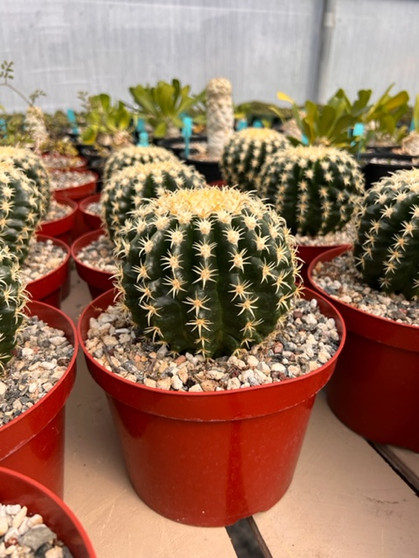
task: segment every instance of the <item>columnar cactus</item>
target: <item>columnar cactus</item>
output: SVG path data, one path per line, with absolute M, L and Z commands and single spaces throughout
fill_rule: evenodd
M 330 147 L 314 146 L 298 146 L 279 151 L 267 160 L 260 174 L 258 193 L 269 201 L 285 219 L 293 234 L 320 236 L 340 230 L 350 221 L 364 192 L 364 179 L 356 160 L 347 152 Z
M 208 84 L 206 90 L 206 106 L 207 122 L 206 126 L 207 132 L 207 149 L 209 158 L 216 160 L 220 160 L 224 146 L 234 131 L 234 109 L 232 99 L 232 89 L 230 81 L 225 78 L 213 78 Z
M 222 174 L 224 179 L 228 184 L 237 185 L 241 189 L 247 191 L 252 191 L 256 190 L 257 184 L 257 179 L 261 169 L 267 157 L 278 151 L 291 145 L 285 136 L 273 129 L 259 128 L 247 128 L 242 130 L 234 132 L 224 147 L 220 163 Z
M 115 231 L 119 230 L 131 212 L 147 199 L 154 198 L 162 194 L 166 191 L 173 191 L 179 188 L 193 188 L 205 185 L 205 178 L 193 167 L 187 166 L 179 161 L 169 160 L 135 165 L 114 173 L 103 189 L 101 197 L 102 219 L 106 226 L 109 236 L 113 240 L 115 235 Z
M 366 283 L 372 287 L 387 292 L 403 293 L 407 299 L 419 298 L 419 169 L 397 171 L 391 175 L 384 177 L 366 192 L 357 219 L 357 236 L 353 250 L 356 266 Z
M 228 355 L 237 349 L 259 343 L 274 330 L 279 320 L 291 307 L 296 289 L 297 263 L 294 244 L 283 219 L 256 196 L 228 187 L 221 189 L 206 186 L 192 190 L 179 189 L 141 205 L 129 228 L 117 237 L 120 271 L 118 282 L 125 305 L 130 311 L 134 322 L 149 336 L 166 343 L 175 352 L 191 352 L 201 354 L 206 357 Z
M 16 256 L 10 251 L 8 246 L 1 243 L 0 246 L 0 350 L 0 377 L 4 375 L 4 368 L 6 363 L 12 358 L 13 352 L 13 348 L 16 346 L 18 330 L 22 323 L 24 314 L 22 312 L 27 300 L 27 297 L 21 282 L 19 270 L 19 263 Z
M 41 219 L 45 217 L 49 209 L 51 196 L 50 180 L 48 172 L 40 156 L 37 155 L 28 149 L 9 146 L 2 146 L 0 149 L 0 161 L 9 161 L 16 167 L 24 172 L 28 178 L 35 182 L 40 199 L 40 207 Z
M 147 163 L 167 160 L 178 161 L 177 157 L 170 151 L 164 148 L 155 146 L 130 146 L 115 151 L 106 161 L 103 174 L 103 181 L 105 185 L 113 174 L 118 171 L 138 163 Z
M 15 167 L 10 163 L 0 161 L 0 241 L 8 245 L 17 256 L 21 264 L 29 251 L 29 243 L 40 221 L 40 213 L 39 198 L 35 183 L 31 180 L 20 170 Z

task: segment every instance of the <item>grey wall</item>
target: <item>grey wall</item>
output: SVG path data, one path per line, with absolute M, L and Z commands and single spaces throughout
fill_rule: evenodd
M 323 100 L 341 86 L 352 96 L 360 88 L 370 87 L 379 95 L 391 82 L 395 82 L 394 91 L 407 88 L 412 98 L 418 93 L 419 43 L 417 32 L 419 24 L 419 0 L 157 0 L 0 0 L 0 60 L 13 60 L 15 64 L 15 85 L 27 94 L 40 87 L 48 94 L 38 102 L 45 111 L 81 107 L 76 95 L 81 89 L 91 94 L 108 91 L 114 98 L 129 100 L 128 86 L 178 78 L 185 84 L 191 84 L 193 92 L 199 92 L 212 77 L 222 76 L 231 79 L 235 103 L 254 99 L 276 102 L 276 92 L 281 89 L 301 103 L 308 98 Z M 21 110 L 25 106 L 18 97 L 2 86 L 0 90 L 0 102 L 8 111 Z M 325 29 L 322 24 L 325 4 L 328 8 Z

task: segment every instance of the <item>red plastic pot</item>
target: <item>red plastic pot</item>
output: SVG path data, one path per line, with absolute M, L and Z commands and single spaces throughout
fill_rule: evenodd
M 354 431 L 372 441 L 404 447 L 419 452 L 419 404 L 418 400 L 419 388 L 419 327 L 400 323 L 370 314 L 331 297 L 314 282 L 312 272 L 318 262 L 331 260 L 348 249 L 340 247 L 324 253 L 313 260 L 309 266 L 308 275 L 311 286 L 335 305 L 343 317 L 347 328 L 347 339 L 333 377 L 327 387 L 327 398 L 330 408 L 342 422 Z
M 338 352 L 326 365 L 306 375 L 280 383 L 228 391 L 192 393 L 159 390 L 133 383 L 119 377 L 102 366 L 88 353 L 85 344 L 90 318 L 96 317 L 113 302 L 115 293 L 112 289 L 88 304 L 79 320 L 78 333 L 90 373 L 106 393 L 121 444 L 129 476 L 136 492 L 145 503 L 163 516 L 187 524 L 206 526 L 230 525 L 240 519 L 270 508 L 283 496 L 291 483 L 316 394 L 330 378 L 345 339 L 344 323 L 334 308 L 321 297 L 310 291 L 304 291 L 307 298 L 316 297 L 324 313 L 334 318 L 341 333 L 341 342 Z
M 88 229 L 93 231 L 102 227 L 102 221 L 100 216 L 91 213 L 87 210 L 88 206 L 92 203 L 99 202 L 101 195 L 100 193 L 89 196 L 85 198 L 79 202 L 79 210 Z
M 74 156 L 65 156 L 61 154 L 46 153 L 42 155 L 43 160 L 46 167 L 50 170 L 68 171 L 69 170 L 73 171 L 86 170 L 87 168 L 87 159 L 78 155 Z M 61 162 L 66 158 L 67 162 L 64 166 Z M 60 161 L 58 165 L 55 161 Z
M 105 232 L 101 229 L 97 229 L 97 230 L 86 233 L 73 242 L 71 249 L 71 254 L 76 266 L 76 269 L 79 275 L 88 285 L 92 298 L 95 298 L 113 287 L 113 273 L 90 267 L 80 260 L 78 256 L 81 249 L 98 239 Z
M 98 175 L 89 170 L 85 169 L 80 170 L 75 168 L 72 172 L 77 172 L 83 174 L 91 174 L 94 178 L 88 182 L 84 184 L 71 187 L 58 189 L 53 191 L 54 196 L 58 201 L 63 198 L 69 198 L 75 200 L 79 200 L 91 195 L 95 193 L 96 191 Z
M 78 340 L 73 322 L 62 312 L 56 308 L 38 301 L 29 301 L 26 312 L 30 315 L 36 315 L 49 325 L 63 331 L 68 339 L 74 347 L 74 354 L 65 373 L 49 392 L 31 408 L 0 428 L 0 466 L 9 468 L 29 476 L 47 487 L 61 497 L 63 496 L 64 476 L 65 411 L 65 404 L 74 384 L 76 372 L 76 360 L 78 348 Z
M 78 203 L 68 198 L 59 199 L 59 203 L 71 207 L 71 212 L 59 219 L 52 221 L 43 221 L 38 231 L 41 234 L 53 237 L 63 241 L 70 246 L 71 244 L 71 240 L 72 230 L 74 226 L 76 217 L 76 213 L 78 209 Z
M 307 287 L 312 288 L 308 281 L 307 273 L 310 263 L 317 257 L 321 254 L 325 252 L 334 248 L 339 248 L 341 247 L 347 249 L 350 247 L 350 244 L 344 244 L 346 245 L 336 246 L 318 245 L 314 246 L 306 245 L 298 245 L 297 250 L 297 256 L 303 261 L 300 273 L 303 283 Z
M 40 241 L 52 240 L 54 244 L 61 246 L 66 253 L 65 259 L 59 266 L 40 278 L 30 282 L 26 285 L 26 289 L 30 295 L 31 299 L 44 302 L 60 309 L 61 302 L 66 295 L 68 290 L 70 251 L 69 246 L 64 242 L 58 239 L 44 235 L 37 235 L 37 240 Z
M 6 468 L 0 467 L 0 504 L 17 504 L 28 507 L 28 515 L 40 514 L 47 525 L 68 548 L 75 558 L 95 558 L 96 554 L 84 528 L 69 507 L 49 489 L 38 482 L 26 476 Z

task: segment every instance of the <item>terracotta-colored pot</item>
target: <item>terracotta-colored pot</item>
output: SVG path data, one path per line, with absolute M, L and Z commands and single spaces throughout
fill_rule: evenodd
M 117 431 L 119 435 L 130 479 L 139 497 L 153 509 L 162 515 L 183 523 L 205 526 L 229 525 L 240 519 L 270 508 L 283 496 L 291 483 L 316 394 L 329 380 L 344 342 L 345 332 L 343 322 L 334 308 L 321 297 L 310 291 L 304 291 L 307 298 L 317 297 L 321 309 L 327 315 L 334 318 L 341 333 L 341 343 L 338 351 L 328 363 L 317 370 L 295 379 L 262 386 L 225 391 L 196 393 L 169 391 L 151 388 L 122 379 L 99 364 L 87 351 L 85 344 L 90 318 L 96 317 L 113 302 L 115 293 L 112 289 L 88 304 L 79 321 L 78 333 L 90 373 L 107 394 Z
M 28 515 L 40 514 L 46 524 L 68 548 L 75 558 L 95 558 L 96 554 L 88 536 L 79 520 L 71 510 L 56 494 L 40 483 L 26 476 L 6 468 L 0 466 L 0 504 L 17 504 L 28 507 Z
M 95 298 L 113 287 L 113 273 L 94 268 L 87 265 L 80 259 L 78 255 L 81 250 L 99 238 L 105 232 L 101 229 L 97 229 L 86 233 L 73 242 L 71 249 L 71 254 L 76 266 L 77 273 L 88 285 L 92 298 Z
M 0 427 L 0 466 L 18 471 L 35 479 L 57 494 L 62 498 L 64 482 L 65 409 L 65 404 L 74 384 L 76 372 L 76 362 L 78 347 L 78 340 L 73 322 L 62 312 L 58 309 L 38 301 L 29 301 L 26 312 L 30 315 L 36 315 L 49 325 L 64 331 L 67 338 L 74 347 L 74 353 L 66 371 L 60 379 L 46 395 L 28 410 L 8 423 Z
M 348 331 L 345 346 L 332 379 L 327 386 L 327 400 L 332 410 L 343 423 L 362 436 L 372 441 L 400 446 L 419 452 L 419 327 L 400 323 L 373 315 L 333 298 L 315 284 L 312 273 L 318 262 L 331 260 L 348 249 L 342 247 L 325 252 L 313 260 L 309 267 L 308 276 L 311 286 L 336 306 L 343 317 Z
M 72 240 L 72 232 L 76 218 L 76 213 L 78 209 L 78 203 L 71 199 L 63 197 L 57 201 L 61 204 L 71 207 L 71 212 L 61 218 L 51 221 L 46 221 L 42 222 L 38 232 L 40 234 L 56 238 L 64 242 L 70 247 Z
M 71 172 L 77 172 L 83 174 L 92 174 L 93 176 L 92 180 L 84 184 L 80 185 L 71 186 L 64 188 L 53 190 L 53 194 L 55 199 L 59 200 L 62 198 L 69 198 L 75 200 L 79 200 L 96 193 L 98 175 L 87 169 L 78 170 L 80 169 L 76 169 Z
M 88 212 L 87 207 L 92 203 L 98 202 L 102 194 L 98 193 L 91 196 L 85 198 L 79 202 L 79 210 L 88 229 L 93 231 L 102 227 L 102 221 L 100 216 L 93 214 Z
M 26 289 L 29 293 L 32 300 L 41 301 L 60 309 L 61 302 L 68 293 L 69 269 L 70 255 L 70 248 L 66 243 L 59 239 L 40 234 L 36 236 L 38 241 L 42 241 L 51 240 L 54 244 L 62 247 L 66 254 L 64 261 L 59 266 L 40 278 L 30 282 L 26 285 Z
M 307 274 L 308 268 L 312 260 L 321 254 L 331 249 L 340 247 L 341 246 L 323 245 L 310 246 L 308 245 L 297 245 L 297 256 L 303 261 L 302 266 L 300 272 L 301 277 L 305 286 L 311 288 L 310 283 L 309 285 Z M 340 245 L 347 249 L 351 246 L 350 244 Z

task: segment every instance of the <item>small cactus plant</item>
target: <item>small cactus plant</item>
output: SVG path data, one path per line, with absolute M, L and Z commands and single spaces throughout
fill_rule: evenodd
M 106 161 L 103 174 L 104 185 L 115 172 L 138 163 L 147 163 L 166 160 L 178 160 L 172 152 L 164 148 L 155 146 L 129 146 L 115 151 Z
M 28 149 L 9 146 L 2 146 L 0 149 L 0 161 L 9 161 L 17 168 L 23 171 L 27 177 L 35 182 L 40 198 L 40 204 L 41 218 L 44 218 L 48 211 L 50 205 L 51 193 L 49 174 L 40 156 L 37 155 Z
M 257 186 L 257 179 L 261 169 L 267 157 L 278 151 L 291 145 L 284 135 L 275 130 L 267 128 L 247 128 L 242 130 L 234 132 L 226 143 L 223 150 L 220 163 L 223 178 L 228 184 L 237 185 L 241 189 L 247 191 L 255 191 Z
M 20 269 L 17 257 L 12 253 L 7 245 L 0 243 L 0 282 L 1 286 L 0 291 L 0 377 L 5 374 L 5 365 L 12 357 L 13 353 L 13 349 L 16 345 L 17 339 L 17 334 L 22 323 L 24 315 L 22 311 L 25 306 L 27 299 L 20 277 Z
M 267 160 L 260 174 L 258 186 L 258 193 L 269 201 L 285 219 L 293 234 L 313 236 L 320 236 L 341 230 L 351 219 L 364 192 L 364 179 L 356 160 L 347 152 L 332 147 L 314 146 L 298 146 L 279 151 Z
M 193 188 L 205 185 L 205 178 L 193 167 L 184 164 L 177 160 L 167 159 L 169 160 L 133 165 L 113 174 L 103 190 L 101 197 L 102 215 L 102 220 L 105 224 L 110 240 L 114 239 L 115 231 L 119 230 L 131 212 L 146 199 L 157 197 L 167 191 L 171 191 L 181 188 Z
M 39 194 L 35 182 L 31 180 L 20 170 L 10 163 L 0 161 L 0 241 L 8 245 L 18 257 L 20 264 L 24 261 L 29 249 L 29 243 L 37 228 L 41 218 L 42 210 L 39 201 Z
M 232 87 L 230 81 L 225 78 L 212 78 L 208 84 L 206 90 L 207 135 L 208 151 L 208 155 L 210 159 L 219 160 L 222 154 L 224 146 L 234 131 L 234 109 L 232 99 Z
M 402 293 L 407 299 L 419 298 L 419 169 L 398 171 L 388 176 L 384 177 L 365 193 L 357 219 L 357 235 L 353 251 L 356 267 L 367 284 L 376 289 L 388 292 Z
M 229 355 L 237 349 L 259 343 L 271 333 L 290 308 L 297 289 L 296 280 L 298 269 L 294 244 L 283 219 L 256 196 L 227 187 L 221 189 L 206 186 L 195 190 L 178 189 L 141 205 L 131 224 L 126 226 L 123 234 L 118 235 L 117 247 L 120 269 L 118 280 L 124 303 L 131 313 L 133 321 L 149 336 L 167 344 L 172 351 L 198 353 L 207 357 Z

